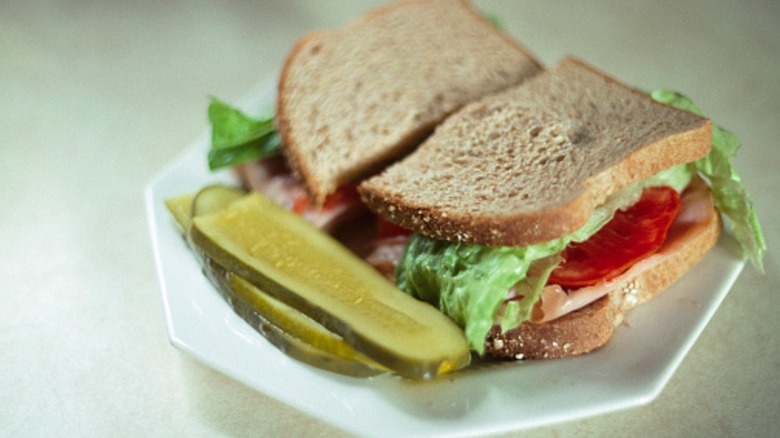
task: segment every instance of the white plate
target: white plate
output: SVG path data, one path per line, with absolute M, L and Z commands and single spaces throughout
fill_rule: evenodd
M 205 158 L 209 143 L 206 133 L 148 184 L 145 193 L 148 220 L 171 343 L 204 363 L 280 401 L 352 433 L 367 436 L 466 436 L 510 431 L 567 421 L 649 403 L 659 394 L 723 300 L 744 266 L 734 239 L 725 234 L 705 260 L 694 268 L 686 277 L 651 302 L 634 310 L 605 348 L 581 357 L 550 361 L 511 363 L 476 367 L 436 381 L 412 383 L 393 376 L 358 379 L 325 372 L 290 359 L 277 350 L 232 311 L 206 279 L 162 203 L 169 197 L 191 192 L 212 182 L 236 182 L 229 172 L 209 173 Z M 269 81 L 248 95 L 241 107 L 254 113 L 271 105 L 273 94 Z

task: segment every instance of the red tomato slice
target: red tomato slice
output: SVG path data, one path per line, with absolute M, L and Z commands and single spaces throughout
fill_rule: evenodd
M 356 202 L 360 202 L 360 198 L 355 185 L 347 185 L 338 188 L 338 189 L 327 197 L 320 210 L 327 211 L 345 204 L 350 204 Z M 293 202 L 291 210 L 297 214 L 300 215 L 309 210 L 315 209 L 309 197 L 306 193 L 301 193 Z
M 551 273 L 548 283 L 568 287 L 582 287 L 591 285 L 603 280 L 608 280 L 621 274 L 639 260 L 656 252 L 664 243 L 666 235 L 680 208 L 680 196 L 672 187 L 651 187 L 644 190 L 638 202 L 627 209 L 617 211 L 611 221 L 585 242 L 571 244 L 562 253 L 564 262 Z

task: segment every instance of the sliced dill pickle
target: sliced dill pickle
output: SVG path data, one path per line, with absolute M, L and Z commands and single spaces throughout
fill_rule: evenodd
M 228 207 L 232 203 L 246 196 L 247 192 L 240 188 L 218 184 L 203 187 L 195 196 L 191 205 L 191 217 L 195 217 L 221 211 Z
M 356 377 L 369 377 L 388 371 L 384 367 L 352 349 L 342 338 L 329 331 L 305 315 L 265 294 L 255 286 L 233 273 L 226 270 L 200 253 L 199 259 L 205 273 L 236 314 L 242 318 L 277 348 L 288 356 L 318 368 L 345 375 Z M 172 198 L 165 201 L 167 207 L 186 234 L 188 234 L 192 217 L 219 212 L 227 208 L 230 204 L 246 195 L 245 191 L 237 188 L 221 185 L 212 185 L 204 188 L 197 192 Z
M 196 196 L 196 193 L 190 193 L 165 200 L 165 205 L 171 213 L 178 224 L 186 234 L 190 228 L 192 203 Z
M 204 257 L 203 263 L 206 274 L 236 313 L 280 350 L 289 356 L 315 367 L 340 374 L 356 377 L 368 377 L 384 373 L 386 369 L 353 349 L 341 338 L 299 312 L 268 296 L 252 284 Z
M 234 272 L 273 297 L 305 314 L 342 338 L 357 351 L 397 373 L 410 378 L 430 378 L 468 365 L 471 356 L 463 331 L 436 309 L 401 292 L 375 270 L 328 235 L 259 194 L 253 193 L 233 203 L 223 211 L 193 218 L 190 234 L 192 243 L 207 256 L 228 271 Z
M 165 200 L 165 204 L 183 231 L 188 232 L 192 218 L 196 216 L 220 211 L 226 208 L 233 202 L 239 199 L 248 193 L 240 188 L 219 184 L 207 186 L 194 193 L 190 193 Z
M 265 294 L 252 284 L 233 273 L 227 273 L 227 284 L 234 293 L 267 318 L 269 322 L 283 329 L 288 334 L 305 342 L 315 348 L 328 352 L 345 359 L 362 362 L 378 370 L 385 368 L 379 364 L 355 350 L 340 337 L 331 332 L 312 319 L 287 305 Z

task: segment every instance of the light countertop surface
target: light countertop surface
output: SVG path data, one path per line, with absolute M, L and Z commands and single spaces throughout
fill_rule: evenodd
M 294 41 L 313 29 L 339 27 L 381 2 L 373 1 L 151 1 L 0 1 L 0 200 L 7 208 L 0 220 L 0 436 L 345 436 L 340 429 L 281 403 L 194 360 L 170 345 L 146 219 L 143 194 L 146 183 L 207 129 L 206 110 L 209 95 L 236 102 L 262 80 L 275 75 Z M 769 245 L 763 276 L 748 265 L 661 395 L 647 405 L 567 423 L 512 433 L 507 436 L 770 436 L 775 429 L 780 408 L 780 283 L 778 279 L 780 156 L 780 3 L 769 0 L 656 2 L 476 1 L 476 6 L 502 17 L 505 29 L 549 66 L 568 53 L 576 55 L 626 82 L 647 89 L 665 87 L 685 91 L 716 122 L 735 132 L 744 144 L 735 163 L 753 196 Z

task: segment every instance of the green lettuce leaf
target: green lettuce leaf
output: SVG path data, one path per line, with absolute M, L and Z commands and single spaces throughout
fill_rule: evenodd
M 208 110 L 208 115 L 212 128 L 211 148 L 208 153 L 208 163 L 211 170 L 233 166 L 279 154 L 281 150 L 281 144 L 280 137 L 275 127 L 273 117 L 264 118 L 256 120 L 245 115 L 240 111 L 212 97 Z
M 509 290 L 528 269 L 530 261 L 525 248 L 488 247 L 445 242 L 414 234 L 410 240 L 404 260 L 399 269 L 398 278 L 399 287 L 415 296 L 436 306 L 462 327 L 473 349 L 482 353 L 484 340 L 493 323 L 494 318 Z
M 714 124 L 713 127 L 711 153 L 694 163 L 696 170 L 709 180 L 716 208 L 730 220 L 732 233 L 741 246 L 745 255 L 759 272 L 764 273 L 763 258 L 767 248 L 764 237 L 755 211 L 744 183 L 732 165 L 731 161 L 740 147 L 740 142 L 734 134 Z M 650 94 L 656 100 L 701 115 L 701 111 L 690 99 L 679 93 L 667 90 L 656 90 Z

